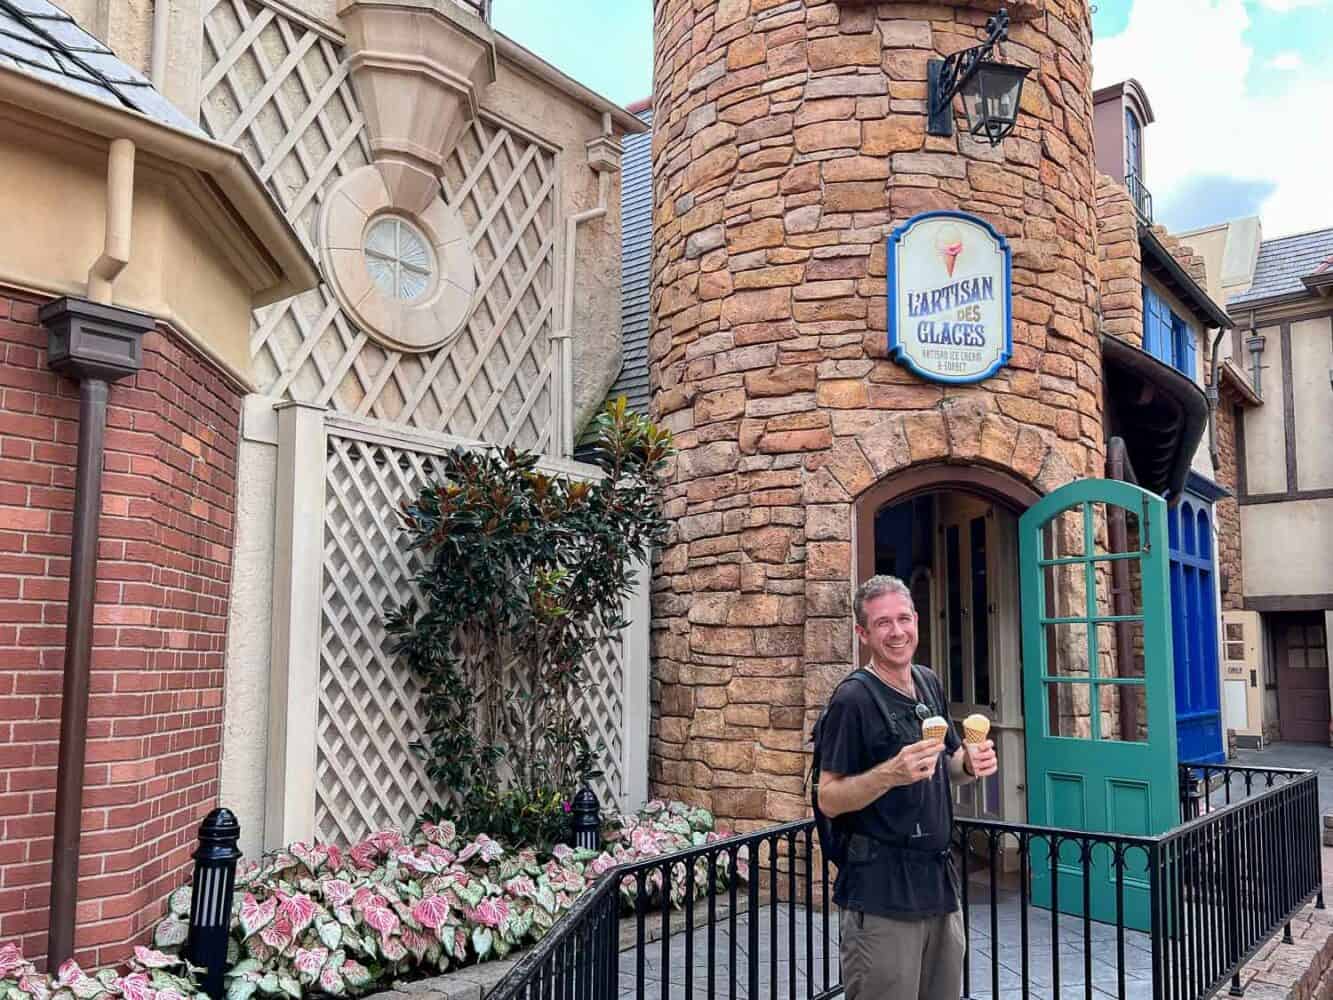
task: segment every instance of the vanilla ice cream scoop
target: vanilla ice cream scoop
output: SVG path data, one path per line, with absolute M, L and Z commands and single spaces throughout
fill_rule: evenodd
M 980 744 L 987 739 L 991 724 L 988 718 L 980 714 L 972 714 L 963 720 L 963 730 L 964 742 L 970 744 Z
M 922 726 L 922 733 L 923 739 L 930 739 L 943 741 L 949 729 L 949 724 L 946 719 L 939 716 L 933 716 L 923 721 Z

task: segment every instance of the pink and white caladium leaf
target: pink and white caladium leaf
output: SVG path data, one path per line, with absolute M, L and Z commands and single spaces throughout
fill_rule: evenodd
M 422 825 L 422 834 L 429 843 L 447 848 L 454 846 L 456 839 L 456 826 L 451 822 L 443 820 L 440 824 L 426 823 Z
M 342 953 L 338 953 L 336 963 L 331 959 L 324 967 L 319 976 L 319 988 L 324 992 L 333 996 L 341 996 L 345 994 L 346 988 L 341 972 L 343 961 Z
M 34 973 L 20 975 L 17 981 L 19 993 L 26 995 L 31 1000 L 49 1000 L 52 994 L 45 977 Z
M 450 908 L 448 901 L 441 895 L 430 895 L 417 902 L 411 909 L 412 918 L 423 927 L 434 930 L 442 926 L 449 916 Z
M 427 961 L 434 963 L 438 957 L 441 950 L 441 944 L 433 932 L 423 932 L 410 927 L 406 927 L 402 929 L 401 939 L 405 947 L 419 963 Z
M 121 978 L 119 982 L 119 991 L 126 1000 L 152 1000 L 155 992 L 152 987 L 147 976 L 142 973 L 134 973 Z M 76 997 L 81 997 L 77 982 L 73 988 Z
M 329 949 L 322 947 L 314 948 L 297 948 L 292 964 L 307 982 L 313 982 L 322 969 L 330 954 Z
M 553 846 L 551 852 L 552 856 L 558 861 L 563 863 L 569 860 L 574 853 L 572 847 L 566 844 L 561 843 Z
M 343 963 L 341 970 L 343 977 L 348 984 L 354 988 L 364 987 L 371 982 L 372 974 L 366 967 L 355 961 L 349 959 Z
M 524 898 L 534 898 L 537 891 L 536 885 L 532 878 L 524 875 L 518 875 L 505 882 L 503 887 L 505 891 L 511 895 Z
M 192 902 L 192 887 L 187 885 L 179 888 L 172 892 L 168 899 L 168 907 L 170 913 L 183 918 L 189 916 Z
M 293 943 L 294 937 L 290 920 L 285 914 L 279 913 L 274 919 L 261 930 L 259 936 L 262 941 L 279 952 L 286 950 Z
M 18 945 L 11 943 L 0 946 L 0 979 L 10 979 L 34 971 L 32 964 L 25 960 Z
M 171 912 L 155 926 L 154 933 L 154 945 L 159 948 L 174 948 L 183 944 L 188 936 L 188 923 Z
M 493 928 L 500 928 L 509 916 L 510 909 L 509 905 L 504 899 L 490 897 L 483 900 L 474 908 L 466 912 L 468 918 L 476 923 Z
M 133 951 L 137 963 L 149 969 L 159 969 L 172 967 L 180 964 L 180 958 L 142 946 L 135 946 Z
M 281 897 L 277 915 L 288 920 L 293 938 L 298 935 L 314 921 L 319 909 L 316 903 L 308 896 L 302 893 Z
M 401 923 L 397 914 L 387 907 L 371 907 L 364 910 L 363 917 L 366 923 L 380 934 L 381 942 L 387 937 L 397 931 Z
M 275 897 L 271 897 L 259 903 L 252 894 L 246 893 L 243 898 L 239 916 L 239 920 L 243 933 L 248 937 L 254 935 L 268 925 L 277 913 L 278 901 Z
M 348 852 L 348 861 L 353 868 L 363 872 L 373 871 L 378 865 L 379 852 L 375 845 L 366 840 L 351 848 Z
M 247 977 L 237 977 L 229 980 L 226 992 L 226 1000 L 250 1000 L 258 990 L 258 980 Z
M 379 947 L 380 953 L 388 962 L 400 962 L 408 956 L 408 950 L 401 938 L 394 936 L 381 939 Z
M 290 975 L 280 974 L 278 977 L 278 983 L 281 993 L 295 1000 L 301 1000 L 303 993 L 302 987 L 299 981 Z M 162 1000 L 160 993 L 157 1000 Z
M 326 879 L 319 882 L 319 892 L 327 903 L 332 906 L 340 906 L 353 899 L 354 891 L 351 883 L 343 879 Z

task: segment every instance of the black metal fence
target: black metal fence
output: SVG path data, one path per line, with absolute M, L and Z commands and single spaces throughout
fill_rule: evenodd
M 969 948 L 964 970 L 964 997 L 1115 996 L 1193 1000 L 1210 996 L 1230 979 L 1237 990 L 1239 969 L 1285 924 L 1314 897 L 1322 907 L 1317 786 L 1314 772 L 1191 763 L 1181 767 L 1182 825 L 1157 837 L 1124 836 L 961 818 L 954 824 L 961 900 Z M 842 994 L 836 909 L 831 900 L 833 871 L 817 849 L 813 821 L 805 820 L 622 866 L 606 874 L 565 919 L 518 963 L 491 994 L 492 1000 L 629 1000 L 738 1000 L 822 1000 Z M 1111 911 L 1099 912 L 1094 893 L 1110 885 Z M 1146 905 L 1145 929 L 1135 929 L 1134 900 Z

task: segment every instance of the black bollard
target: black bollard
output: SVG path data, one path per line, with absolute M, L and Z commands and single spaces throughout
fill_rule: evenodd
M 186 951 L 190 963 L 205 969 L 202 987 L 214 1000 L 223 1000 L 229 934 L 237 863 L 242 856 L 237 846 L 240 832 L 239 824 L 234 814 L 226 808 L 218 808 L 209 813 L 201 824 L 198 837 L 199 846 L 193 856 L 196 863 L 192 886 L 192 897 Z
M 572 845 L 577 848 L 599 849 L 601 844 L 600 829 L 601 824 L 600 807 L 596 794 L 589 785 L 584 784 L 573 797 L 571 808 Z

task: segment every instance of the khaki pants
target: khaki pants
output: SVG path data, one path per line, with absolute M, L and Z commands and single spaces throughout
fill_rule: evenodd
M 839 918 L 841 974 L 847 1000 L 959 1000 L 962 986 L 962 973 L 966 942 L 961 911 L 920 920 L 898 920 L 842 909 Z

